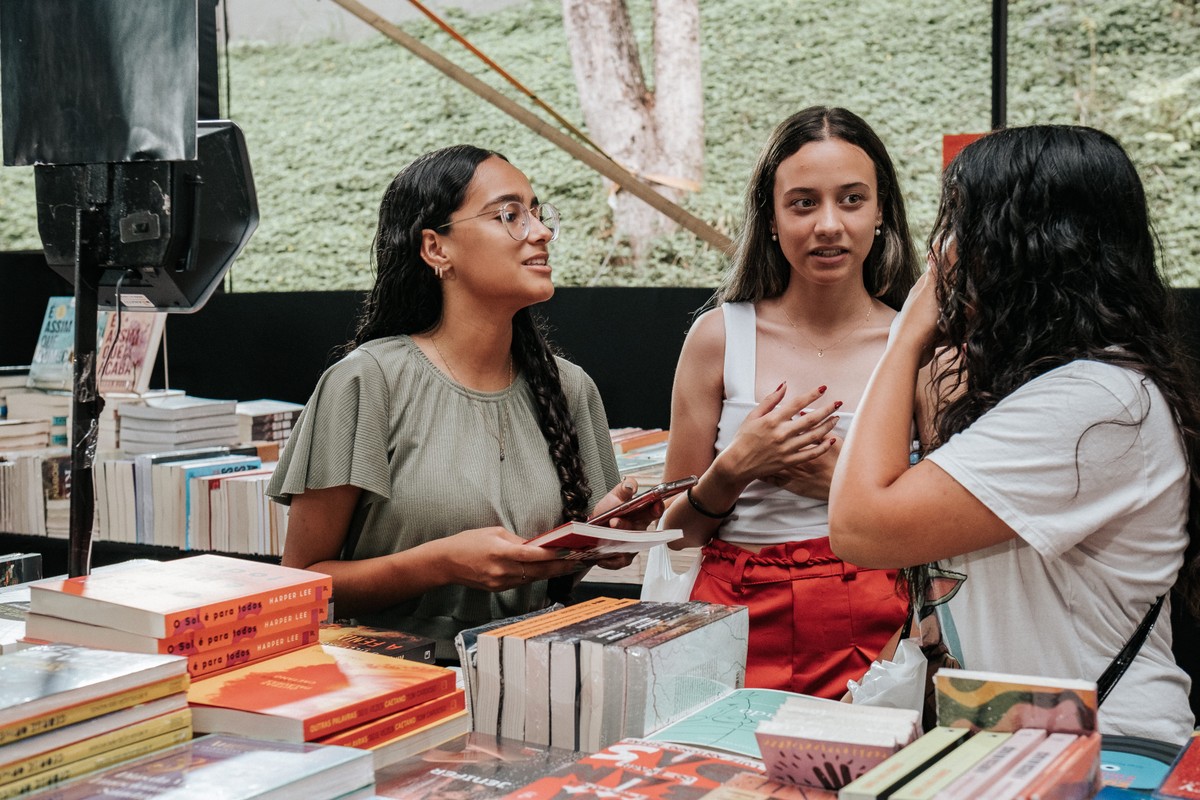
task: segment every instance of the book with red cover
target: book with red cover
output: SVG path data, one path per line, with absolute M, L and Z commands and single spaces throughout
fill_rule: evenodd
M 435 722 L 465 710 L 465 693 L 460 689 L 450 693 L 400 711 L 316 740 L 320 743 L 370 749 Z
M 444 668 L 362 651 L 323 645 L 314 645 L 192 682 L 187 696 L 193 708 L 194 729 L 200 732 L 220 731 L 280 741 L 312 741 L 453 692 L 456 686 L 455 672 Z
M 128 393 L 143 393 L 147 391 L 165 325 L 166 313 L 126 313 L 110 315 L 98 348 L 96 383 L 99 391 L 104 395 L 111 392 Z
M 1155 792 L 1154 797 L 1158 800 L 1200 800 L 1200 739 L 1200 735 L 1194 734 L 1181 750 L 1163 782 Z
M 1093 797 L 1101 787 L 1100 759 L 1101 747 L 1101 734 L 1095 733 L 1079 737 L 1064 751 L 1022 792 L 1021 797 L 1026 800 L 1086 800 Z
M 327 615 L 329 603 L 322 601 L 317 606 L 295 607 L 249 619 L 233 620 L 226 624 L 200 630 L 190 629 L 176 635 L 162 638 L 141 635 L 62 618 L 30 613 L 25 615 L 25 637 L 32 640 L 62 642 L 84 646 L 133 652 L 191 656 L 201 653 L 228 649 L 260 639 L 276 637 L 286 632 L 318 625 Z
M 579 560 L 597 558 L 616 553 L 632 553 L 646 551 L 659 544 L 667 543 L 682 538 L 683 530 L 673 529 L 648 531 L 616 529 L 607 526 L 575 521 L 566 523 L 526 541 L 527 545 L 571 551 L 562 558 Z
M 320 573 L 213 554 L 206 554 L 164 562 L 150 562 L 113 572 L 98 572 L 85 576 L 39 582 L 31 585 L 30 611 L 159 638 L 177 635 L 186 631 L 214 628 L 234 622 L 254 619 L 292 607 L 316 605 L 329 599 L 332 591 L 332 578 Z
M 763 775 L 761 763 L 755 760 L 676 744 L 635 739 L 625 739 L 583 758 L 504 796 L 506 800 L 566 800 L 580 796 L 635 797 L 647 800 L 697 800 L 744 773 Z
M 213 675 L 240 666 L 319 643 L 318 623 L 313 622 L 309 626 L 241 642 L 226 648 L 202 651 L 188 656 L 188 672 L 192 679 Z

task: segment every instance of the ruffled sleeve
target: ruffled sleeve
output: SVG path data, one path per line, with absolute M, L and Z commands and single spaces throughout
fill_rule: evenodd
M 391 432 L 389 387 L 379 363 L 370 352 L 360 348 L 328 369 L 322 376 L 290 436 L 266 493 L 281 503 L 288 504 L 292 496 L 308 490 L 352 485 L 385 500 L 390 497 L 389 445 Z

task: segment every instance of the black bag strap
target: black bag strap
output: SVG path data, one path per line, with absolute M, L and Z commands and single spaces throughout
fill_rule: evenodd
M 1137 654 L 1155 624 L 1163 603 L 1165 594 L 1159 596 L 1151 607 L 1138 627 L 1097 681 L 1098 697 L 1098 703 L 1102 704 L 1108 695 L 1115 686 Z

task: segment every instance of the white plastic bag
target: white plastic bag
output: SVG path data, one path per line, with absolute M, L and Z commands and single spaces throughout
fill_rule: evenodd
M 689 600 L 692 588 L 699 571 L 700 561 L 699 553 L 689 569 L 682 573 L 674 573 L 667 544 L 659 544 L 647 551 L 645 572 L 640 598 L 644 601 L 671 602 L 684 602 Z
M 916 636 L 901 639 L 891 660 L 875 660 L 859 682 L 849 680 L 848 685 L 853 704 L 910 709 L 923 712 L 925 704 L 927 660 Z

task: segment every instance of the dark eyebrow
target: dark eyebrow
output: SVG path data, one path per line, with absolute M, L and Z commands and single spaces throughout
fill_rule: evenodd
M 493 206 L 499 206 L 512 201 L 523 203 L 523 199 L 518 194 L 508 193 L 493 198 L 482 205 L 481 208 L 489 208 Z M 535 195 L 531 207 L 538 205 L 538 201 Z
M 856 190 L 869 190 L 869 185 L 864 182 L 851 182 L 838 187 L 839 191 Z M 799 193 L 814 193 L 817 191 L 813 188 L 800 186 L 801 187 L 793 187 L 785 190 L 785 195 Z

